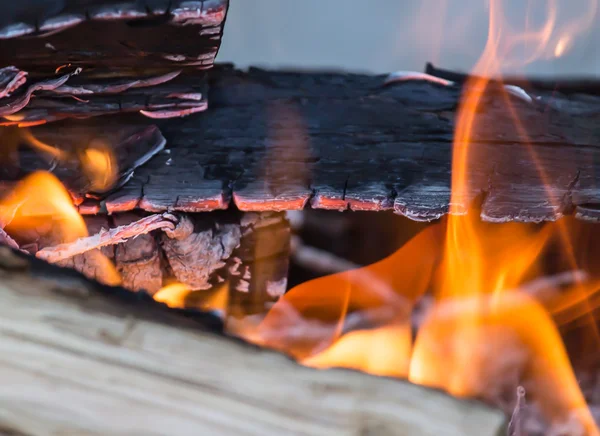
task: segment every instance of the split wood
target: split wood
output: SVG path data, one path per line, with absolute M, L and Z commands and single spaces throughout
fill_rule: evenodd
M 140 294 L 133 294 L 121 288 L 103 289 L 68 270 L 43 263 L 32 257 L 17 255 L 6 247 L 0 247 L 0 341 L 4 351 L 0 369 L 0 384 L 3 388 L 0 400 L 0 434 L 130 434 L 177 435 L 220 434 L 277 435 L 284 431 L 292 434 L 321 435 L 394 434 L 398 435 L 497 436 L 506 430 L 506 419 L 502 413 L 478 402 L 455 398 L 436 390 L 402 381 L 341 369 L 317 370 L 300 366 L 283 355 L 235 340 L 207 327 L 191 313 L 184 316 Z

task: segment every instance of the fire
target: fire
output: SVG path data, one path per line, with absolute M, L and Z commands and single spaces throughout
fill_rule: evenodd
M 488 40 L 482 56 L 474 69 L 477 75 L 465 84 L 455 128 L 452 168 L 452 189 L 449 216 L 440 223 L 428 228 L 391 256 L 373 265 L 303 283 L 291 290 L 272 308 L 258 325 L 246 325 L 237 332 L 249 340 L 286 352 L 305 365 L 321 368 L 341 366 L 381 375 L 404 377 L 414 382 L 443 389 L 457 396 L 485 397 L 504 388 L 501 383 L 508 383 L 513 392 L 523 382 L 550 421 L 564 422 L 575 419 L 584 434 L 600 435 L 579 388 L 558 327 L 577 322 L 587 327 L 596 348 L 600 342 L 591 311 L 600 306 L 595 294 L 600 287 L 599 277 L 588 277 L 588 281 L 579 273 L 585 266 L 574 247 L 576 225 L 566 218 L 543 226 L 520 224 L 488 224 L 481 221 L 477 208 L 467 206 L 471 200 L 469 164 L 475 150 L 471 146 L 477 131 L 487 127 L 478 122 L 483 97 L 490 87 L 503 92 L 506 111 L 513 116 L 515 130 L 526 140 L 528 131 L 519 119 L 509 91 L 498 84 L 503 68 L 521 67 L 537 59 L 563 55 L 572 45 L 576 35 L 592 22 L 587 18 L 578 20 L 576 25 L 559 26 L 557 1 L 544 2 L 546 18 L 538 27 L 532 27 L 528 16 L 524 31 L 516 32 L 509 27 L 500 0 L 491 0 Z M 561 270 L 568 274 L 566 288 L 557 293 L 551 283 L 534 281 L 546 273 L 542 259 L 558 246 L 561 253 Z M 418 303 L 428 291 L 433 298 L 432 306 L 416 326 L 413 318 Z M 587 3 L 587 13 L 596 14 L 596 0 Z M 548 180 L 543 167 L 537 166 L 540 180 Z M 534 147 L 528 147 L 532 162 L 537 163 Z M 418 328 L 414 341 L 412 330 Z
M 118 175 L 118 167 L 115 155 L 109 145 L 99 139 L 93 139 L 87 144 L 83 144 L 74 150 L 59 147 L 45 142 L 40 139 L 28 128 L 4 127 L 2 131 L 3 146 L 1 156 L 7 157 L 16 152 L 21 145 L 27 146 L 37 151 L 50 162 L 58 162 L 72 165 L 79 164 L 82 173 L 89 181 L 89 192 L 103 192 L 109 190 L 116 182 Z
M 29 129 L 23 128 L 24 129 L 16 128 L 15 131 L 19 133 L 20 138 L 28 145 L 44 154 L 46 154 L 51 157 L 60 160 L 66 159 L 66 154 L 64 151 L 45 143 L 34 136 Z
M 501 0 L 489 0 L 489 32 L 484 52 L 474 69 L 476 75 L 465 83 L 455 128 L 453 146 L 450 215 L 442 221 L 424 230 L 392 255 L 372 265 L 303 283 L 286 293 L 259 322 L 230 322 L 230 329 L 248 340 L 286 352 L 303 364 L 314 368 L 347 367 L 379 375 L 408 378 L 412 382 L 443 389 L 457 396 L 488 397 L 523 383 L 551 422 L 575 420 L 586 435 L 600 435 L 579 388 L 561 336 L 561 327 L 577 324 L 586 328 L 596 348 L 600 341 L 592 311 L 600 307 L 598 265 L 589 265 L 577 255 L 576 243 L 582 238 L 572 220 L 564 219 L 542 226 L 511 223 L 500 225 L 483 223 L 472 203 L 470 163 L 476 150 L 472 145 L 477 132 L 487 127 L 479 122 L 483 98 L 490 88 L 502 92 L 506 111 L 513 115 L 514 129 L 527 139 L 527 127 L 520 121 L 510 93 L 501 83 L 502 70 L 519 68 L 539 59 L 563 56 L 574 44 L 577 34 L 589 27 L 597 10 L 597 0 L 586 0 L 585 16 L 560 26 L 558 0 L 544 1 L 545 20 L 536 27 L 527 15 L 522 32 L 510 28 Z M 59 229 L 51 234 L 65 243 L 88 234 L 85 224 L 75 208 L 68 192 L 52 174 L 40 172 L 26 177 L 0 203 L 0 223 L 16 233 L 51 223 Z M 117 179 L 116 159 L 106 145 L 96 140 L 77 153 L 69 153 L 41 141 L 25 129 L 21 131 L 26 144 L 60 162 L 76 156 L 94 191 L 107 191 Z M 152 298 L 174 308 L 191 307 L 226 312 L 230 285 L 223 283 L 207 291 L 192 291 L 183 283 L 172 283 L 159 290 Z M 560 270 L 568 276 L 558 293 L 551 282 L 535 281 L 547 273 L 543 260 L 556 246 L 560 247 Z M 549 179 L 543 167 L 536 167 L 541 180 Z M 536 164 L 535 146 L 529 148 L 532 163 Z M 429 308 L 423 303 L 431 296 Z
M 556 44 L 554 51 L 554 56 L 557 58 L 562 56 L 570 46 L 572 41 L 570 36 L 568 35 L 564 35 L 566 36 L 561 37 Z
M 192 307 L 207 311 L 216 311 L 222 313 L 226 313 L 229 295 L 229 284 L 225 282 L 208 290 L 194 291 L 190 290 L 188 286 L 180 282 L 174 282 L 163 287 L 153 295 L 154 300 L 161 302 L 172 308 L 187 308 Z
M 53 223 L 53 236 L 58 238 L 58 243 L 69 242 L 81 237 L 87 236 L 88 232 L 85 223 L 74 206 L 71 196 L 58 179 L 52 174 L 45 172 L 36 172 L 21 180 L 11 192 L 5 198 L 0 201 L 0 221 L 6 226 L 8 231 L 18 234 L 29 229 L 34 229 L 48 222 Z
M 47 246 L 72 242 L 89 234 L 85 223 L 74 204 L 72 196 L 59 180 L 52 173 L 45 171 L 38 171 L 27 176 L 16 184 L 0 201 L 0 227 L 16 237 L 29 241 L 31 237 Z M 3 157 L 10 157 L 22 145 L 29 146 L 47 158 L 49 162 L 77 163 L 89 182 L 88 189 L 92 191 L 108 190 L 117 179 L 117 168 L 114 156 L 109 147 L 98 141 L 93 141 L 79 152 L 75 152 L 51 145 L 39 139 L 28 128 L 3 128 Z M 121 278 L 112 261 L 98 250 L 88 252 L 87 262 L 93 263 L 101 274 L 100 281 L 107 284 L 116 285 L 121 283 Z

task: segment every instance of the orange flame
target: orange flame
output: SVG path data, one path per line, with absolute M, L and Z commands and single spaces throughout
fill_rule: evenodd
M 73 203 L 72 197 L 59 180 L 49 172 L 40 171 L 31 174 L 19 182 L 0 202 L 0 227 L 6 227 L 7 231 L 15 236 L 22 235 L 26 241 L 29 230 L 35 230 L 31 233 L 35 238 L 42 237 L 45 246 L 69 242 L 88 235 L 87 227 Z M 116 179 L 116 170 L 111 151 L 101 144 L 92 143 L 89 148 L 83 150 L 79 158 L 80 165 L 90 181 L 90 188 L 95 191 L 109 189 Z M 34 136 L 29 129 L 16 128 L 6 131 L 4 150 L 6 156 L 10 155 L 20 144 L 26 144 L 46 156 L 52 161 L 66 162 L 78 157 L 65 150 L 46 143 Z M 87 253 L 86 261 L 93 264 L 98 275 L 97 279 L 105 284 L 116 285 L 121 284 L 121 276 L 110 259 L 97 249 Z
M 5 128 L 6 133 L 2 139 L 6 142 L 3 145 L 3 155 L 11 154 L 21 145 L 26 145 L 46 156 L 51 160 L 55 160 L 62 163 L 76 162 L 80 164 L 82 173 L 89 179 L 89 190 L 93 192 L 102 192 L 111 188 L 116 182 L 118 175 L 118 166 L 112 149 L 103 141 L 99 139 L 93 139 L 86 146 L 74 151 L 54 146 L 41 140 L 32 133 L 30 129 L 24 128 Z
M 189 286 L 179 282 L 174 282 L 163 287 L 153 295 L 154 300 L 161 302 L 172 308 L 195 308 L 208 311 L 217 311 L 226 313 L 229 296 L 229 284 L 225 282 L 208 290 L 196 291 L 190 290 Z
M 470 162 L 475 151 L 471 146 L 478 131 L 487 127 L 478 122 L 484 96 L 491 84 L 489 77 L 501 77 L 502 69 L 521 67 L 537 59 L 563 55 L 571 46 L 575 36 L 591 23 L 587 18 L 578 20 L 577 25 L 559 26 L 557 1 L 550 0 L 545 3 L 545 21 L 535 28 L 527 16 L 524 31 L 511 31 L 499 0 L 491 0 L 489 34 L 484 53 L 474 69 L 477 75 L 465 84 L 456 124 L 453 146 L 452 187 L 449 216 L 444 222 L 428 228 L 391 256 L 370 266 L 313 280 L 293 288 L 272 308 L 258 325 L 244 325 L 239 333 L 252 341 L 284 351 L 306 365 L 321 368 L 343 366 L 382 375 L 407 377 L 413 382 L 441 388 L 460 396 L 485 396 L 491 383 L 506 380 L 505 371 L 517 376 L 513 388 L 523 381 L 550 420 L 576 419 L 587 435 L 599 434 L 574 375 L 556 323 L 563 325 L 577 321 L 588 326 L 596 345 L 600 344 L 591 311 L 600 306 L 600 300 L 595 293 L 600 286 L 598 279 L 585 283 L 576 273 L 580 267 L 573 244 L 574 236 L 570 220 L 563 219 L 544 226 L 517 224 L 485 224 L 469 205 L 478 194 L 471 189 Z M 565 258 L 561 268 L 574 272 L 565 292 L 555 293 L 550 284 L 542 285 L 542 296 L 527 295 L 534 287 L 526 284 L 545 273 L 540 260 L 553 244 L 560 244 Z M 411 318 L 417 302 L 428 289 L 434 296 L 433 308 L 426 315 L 413 344 L 411 337 Z M 509 94 L 496 80 L 493 86 L 502 92 L 507 113 L 512 115 L 515 130 L 527 141 L 527 129 L 520 121 Z M 549 179 L 538 163 L 533 146 L 527 148 L 542 181 Z M 597 1 L 590 0 L 586 11 L 596 14 Z M 548 193 L 548 202 L 558 201 Z
M 42 222 L 53 222 L 55 235 L 60 239 L 56 242 L 70 242 L 78 238 L 88 236 L 86 225 L 74 206 L 70 195 L 57 178 L 48 172 L 35 172 L 19 182 L 9 195 L 0 201 L 0 222 L 7 226 L 9 232 L 18 232 L 38 227 Z
M 29 129 L 24 128 L 15 130 L 20 133 L 20 136 L 28 145 L 37 150 L 59 160 L 63 160 L 67 157 L 65 152 L 62 150 L 45 143 L 34 136 Z
M 188 286 L 182 283 L 176 282 L 163 287 L 153 295 L 154 300 L 164 303 L 170 307 L 176 308 L 180 308 L 185 307 L 185 300 L 190 291 Z

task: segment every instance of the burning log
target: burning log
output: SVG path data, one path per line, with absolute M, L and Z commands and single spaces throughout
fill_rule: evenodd
M 36 253 L 36 256 L 51 263 L 55 263 L 74 256 L 80 254 L 109 245 L 115 245 L 122 243 L 131 238 L 146 234 L 159 229 L 171 230 L 175 229 L 175 225 L 177 218 L 168 214 L 152 215 L 140 219 L 130 224 L 116 227 L 109 230 L 102 230 L 98 233 L 90 237 L 77 239 L 76 241 L 43 248 Z
M 157 156 L 137 172 L 128 185 L 108 196 L 104 203 L 109 212 L 127 211 L 136 206 L 151 212 L 178 211 L 194 212 L 228 208 L 231 201 L 243 211 L 288 210 L 302 209 L 309 202 L 314 209 L 391 210 L 415 220 L 433 220 L 448 212 L 450 200 L 451 155 L 455 115 L 462 90 L 460 85 L 446 86 L 424 80 L 406 80 L 385 85 L 385 77 L 347 74 L 291 73 L 252 69 L 247 74 L 222 66 L 211 73 L 210 96 L 211 109 L 201 115 L 178 120 L 155 120 L 169 145 L 170 154 Z M 506 97 L 492 83 L 482 99 L 480 122 L 487 128 L 475 131 L 470 154 L 470 189 L 457 205 L 456 212 L 464 213 L 475 198 L 482 198 L 481 217 L 487 221 L 533 221 L 554 220 L 569 212 L 582 219 L 596 220 L 600 197 L 596 188 L 599 184 L 597 116 L 600 100 L 597 96 L 566 95 L 556 92 L 530 90 L 531 102 L 508 94 L 525 130 L 515 129 L 513 117 L 502 103 Z
M 73 433 L 208 434 L 245 431 L 260 434 L 278 434 L 282 430 L 309 434 L 366 432 L 415 435 L 497 436 L 507 427 L 504 415 L 477 402 L 455 399 L 443 393 L 401 381 L 375 377 L 348 370 L 315 370 L 299 366 L 285 357 L 224 336 L 217 331 L 214 319 L 200 313 L 175 311 L 155 302 L 144 293 L 134 294 L 118 288 L 102 288 L 66 271 L 52 267 L 32 258 L 24 258 L 1 246 L 0 251 L 0 318 L 3 326 L 0 333 L 5 350 L 0 376 L 3 390 L 0 406 L 3 411 L 0 427 L 4 432 L 24 434 L 58 431 Z M 223 362 L 227 362 L 227 371 L 223 373 Z M 32 403 L 37 413 L 32 415 Z
M 397 75 L 388 81 L 382 76 L 275 72 L 252 69 L 246 74 L 224 66 L 211 72 L 210 92 L 202 91 L 203 98 L 210 94 L 211 111 L 181 120 L 152 120 L 168 143 L 168 153 L 156 156 L 136 172 L 126 185 L 100 197 L 101 203 L 87 202 L 81 213 L 96 213 L 104 207 L 110 214 L 140 208 L 149 212 L 200 212 L 227 208 L 231 202 L 244 211 L 272 211 L 301 209 L 309 202 L 314 209 L 391 210 L 415 220 L 433 220 L 448 212 L 450 201 L 451 155 L 455 115 L 464 85 L 433 82 L 422 76 Z M 500 96 L 498 84 L 491 83 L 482 100 L 480 122 L 487 127 L 475 132 L 469 158 L 471 184 L 453 212 L 464 213 L 476 198 L 482 199 L 481 219 L 497 222 L 513 220 L 531 222 L 556 219 L 570 213 L 583 220 L 600 220 L 598 187 L 599 183 L 597 117 L 600 98 L 534 89 Z M 35 102 L 54 102 L 46 107 L 44 117 L 59 117 L 93 110 L 95 103 L 130 95 L 148 96 L 161 87 L 172 90 L 181 83 L 176 94 L 185 99 L 195 75 L 186 74 L 152 87 L 131 87 L 118 94 L 91 95 L 89 103 L 66 103 L 64 95 L 50 90 Z M 121 115 L 97 119 L 95 129 L 101 129 L 110 123 L 112 130 L 147 128 L 143 119 Z M 81 122 L 66 119 L 61 125 L 66 139 L 71 129 L 81 129 Z M 502 102 L 509 97 L 523 128 L 516 129 L 513 115 Z M 175 115 L 173 105 L 147 115 L 160 117 Z M 74 75 L 81 85 L 97 91 L 99 83 Z M 30 128 L 35 137 L 46 135 L 51 129 L 43 126 Z

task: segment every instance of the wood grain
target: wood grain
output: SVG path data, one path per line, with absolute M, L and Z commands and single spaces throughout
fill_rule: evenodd
M 125 291 L 97 288 L 81 278 L 21 257 L 16 257 L 5 247 L 0 247 L 0 349 L 0 382 L 3 386 L 0 398 L 0 430 L 9 434 L 148 435 L 246 434 L 250 435 L 287 434 L 309 435 L 338 434 L 496 436 L 505 430 L 505 418 L 501 413 L 474 402 L 455 399 L 442 393 L 397 380 L 374 377 L 347 370 L 317 370 L 301 367 L 282 355 L 260 349 L 202 328 L 202 322 L 190 315 L 186 318 L 144 298 L 129 298 Z

